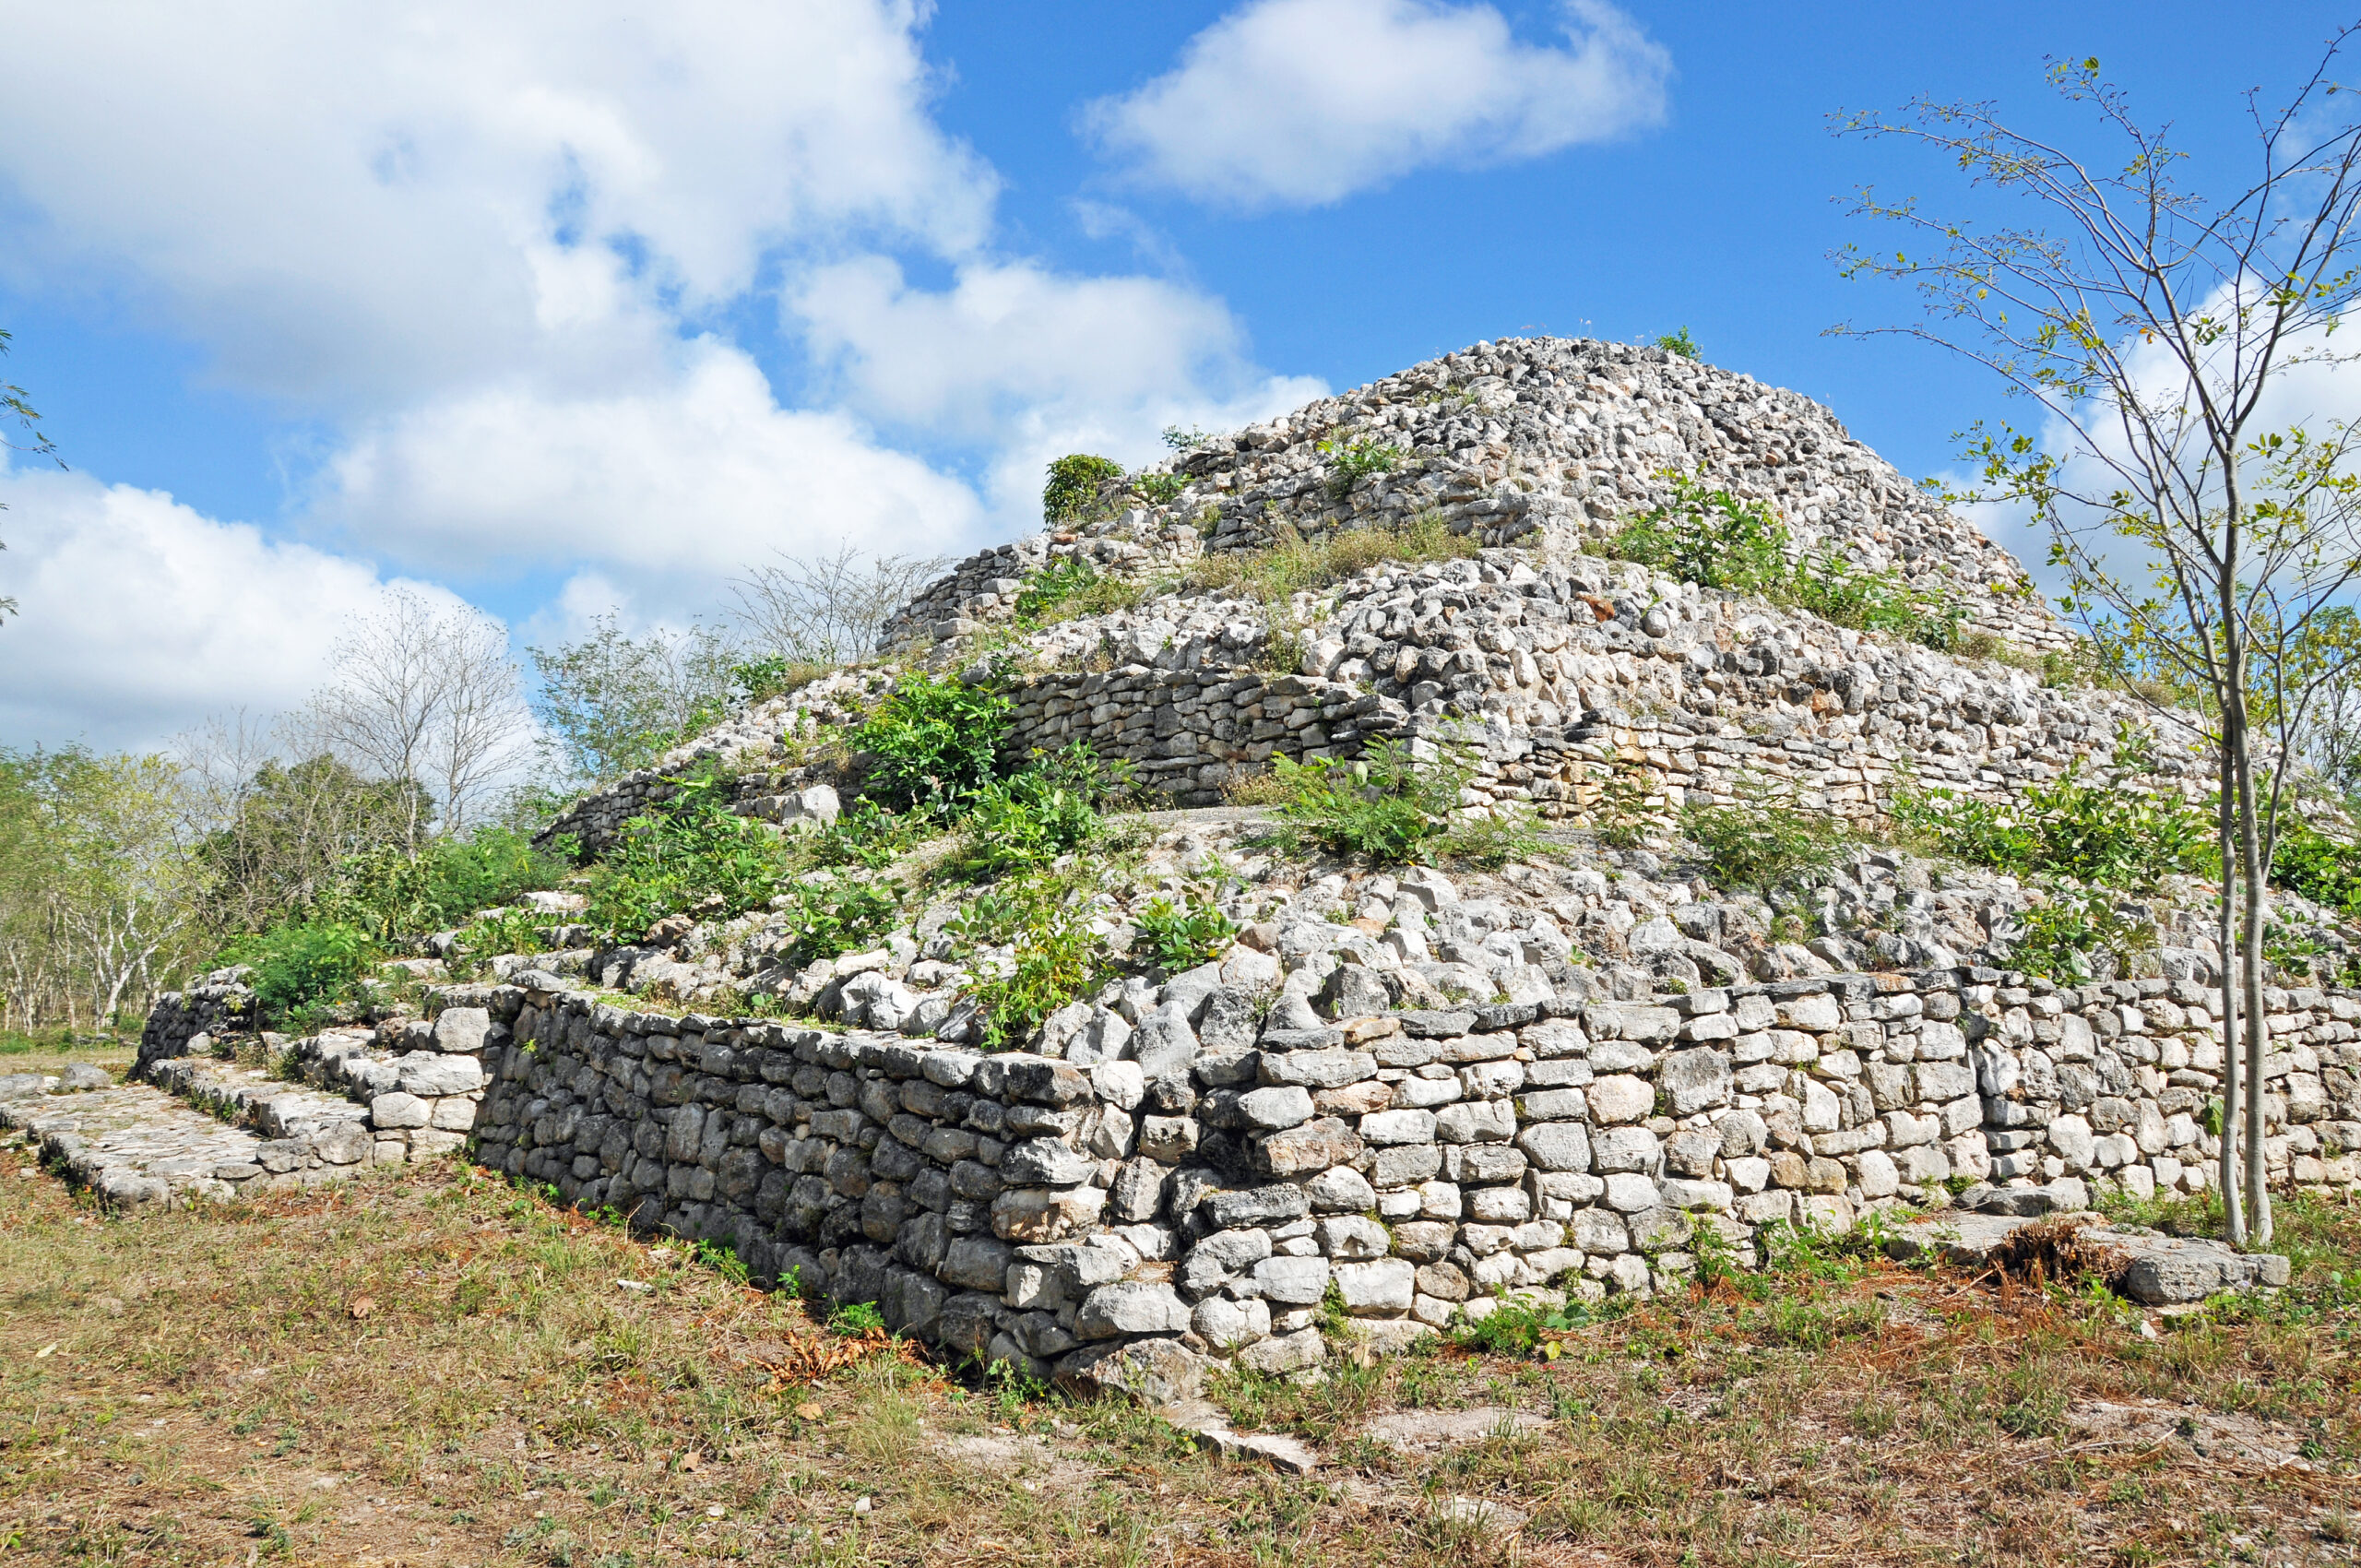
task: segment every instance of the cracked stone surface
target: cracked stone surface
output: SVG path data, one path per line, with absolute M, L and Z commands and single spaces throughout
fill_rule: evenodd
M 2199 1301 L 2222 1291 L 2276 1289 L 2288 1283 L 2292 1271 L 2288 1257 L 2272 1253 L 2240 1253 L 2223 1242 L 2208 1239 L 2170 1237 L 2145 1228 L 2108 1226 L 2096 1216 L 2064 1215 L 2062 1220 L 2088 1219 L 2082 1233 L 2088 1242 L 2118 1252 L 2127 1265 L 2111 1282 L 2118 1292 L 2144 1306 L 2169 1306 Z M 2038 1222 L 2031 1217 L 1952 1212 L 1906 1224 L 1888 1247 L 1889 1254 L 1902 1261 L 1932 1253 L 1952 1262 L 1973 1265 L 1989 1262 L 2023 1227 Z
M 243 1193 L 297 1183 L 266 1168 L 261 1135 L 227 1124 L 149 1086 L 131 1085 L 107 1090 L 0 1102 L 0 1123 L 21 1129 L 38 1144 L 43 1159 L 113 1202 L 128 1205 L 157 1203 L 178 1207 L 196 1199 L 230 1199 Z

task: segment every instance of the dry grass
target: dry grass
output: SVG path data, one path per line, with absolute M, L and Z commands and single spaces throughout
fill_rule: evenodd
M 1393 564 L 1417 564 L 1470 557 L 1477 553 L 1480 542 L 1471 534 L 1453 532 L 1437 515 L 1426 514 L 1395 527 L 1344 529 L 1306 540 L 1288 528 L 1277 542 L 1256 551 L 1210 552 L 1191 567 L 1180 583 L 1187 590 L 1228 592 L 1269 603 L 1282 603 L 1297 593 L 1325 588 L 1369 567 Z
M 1249 1563 L 2319 1562 L 2352 1561 L 2361 1437 L 2349 1359 L 2361 1318 L 2327 1277 L 2361 1252 L 2351 1211 L 2291 1204 L 2284 1223 L 2305 1242 L 2306 1284 L 2264 1313 L 2198 1321 L 2149 1339 L 2132 1316 L 2096 1299 L 1822 1259 L 1756 1300 L 1728 1286 L 1545 1336 L 1554 1361 L 1448 1351 L 1345 1369 L 1320 1388 L 1240 1384 L 1224 1389 L 1239 1418 L 1311 1435 L 1328 1464 L 1304 1479 L 1199 1455 L 1145 1416 L 965 1383 L 884 1346 L 802 1382 L 847 1351 L 796 1302 L 740 1289 L 675 1247 L 658 1250 L 452 1165 L 369 1178 L 279 1204 L 115 1219 L 74 1198 L 3 1150 L 0 1169 L 0 1545 L 30 1562 L 517 1562 L 605 1568 L 713 1558 L 841 1562 Z M 1543 1430 L 1405 1453 L 1360 1435 L 1369 1417 L 1398 1408 L 1484 1406 L 1548 1417 Z
M 95 1063 L 119 1074 L 128 1070 L 136 1056 L 137 1039 L 114 1039 L 84 1036 L 68 1039 L 62 1031 L 45 1031 L 34 1036 L 14 1033 L 0 1035 L 0 1075 L 22 1073 L 53 1074 L 73 1063 Z

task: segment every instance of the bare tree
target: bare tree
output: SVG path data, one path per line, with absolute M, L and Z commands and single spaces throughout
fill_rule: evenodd
M 945 569 L 945 560 L 892 555 L 869 557 L 848 543 L 832 555 L 800 558 L 780 555 L 781 564 L 751 567 L 748 576 L 732 582 L 741 619 L 759 644 L 789 659 L 827 665 L 853 662 L 872 651 L 884 621 Z
M 407 589 L 395 589 L 337 646 L 333 678 L 314 698 L 308 711 L 310 726 L 327 748 L 378 778 L 415 785 L 404 839 L 415 851 L 434 812 L 445 832 L 463 833 L 476 810 L 520 762 L 530 742 L 530 720 L 502 624 L 469 606 L 441 607 Z
M 1987 227 L 1860 193 L 1855 212 L 1902 225 L 1911 250 L 1844 253 L 1846 273 L 1903 280 L 1920 293 L 1926 324 L 1895 329 L 1952 350 L 1990 369 L 2045 416 L 2039 434 L 1979 430 L 1969 449 L 1985 476 L 1975 498 L 2023 503 L 2047 528 L 2071 590 L 2064 605 L 2102 645 L 2199 693 L 2198 712 L 2177 713 L 2214 751 L 2219 789 L 2225 1063 L 2220 1177 L 2232 1240 L 2270 1240 L 2261 1073 L 2269 1039 L 2261 995 L 2267 884 L 2291 770 L 2271 761 L 2294 756 L 2320 695 L 2341 685 L 2353 664 L 2332 624 L 2351 603 L 2361 562 L 2361 507 L 2348 469 L 2355 434 L 2348 427 L 2267 429 L 2264 402 L 2296 367 L 2336 362 L 2329 341 L 2361 291 L 2361 124 L 2338 116 L 2340 86 L 2328 77 L 2351 29 L 2331 39 L 2318 67 L 2276 113 L 2248 97 L 2260 158 L 2250 184 L 2213 201 L 2176 184 L 2178 151 L 2142 125 L 2094 59 L 2051 65 L 2049 80 L 2068 102 L 2088 107 L 2118 147 L 2090 157 L 2003 125 L 1992 104 L 1914 101 L 1899 116 L 1840 116 L 1839 132 L 1910 139 L 1943 156 L 1977 185 L 2034 203 L 2057 229 Z
M 19 443 L 0 439 L 0 447 L 52 457 L 61 469 L 65 467 L 63 458 L 56 456 L 55 443 L 43 434 L 39 425 L 40 415 L 29 401 L 24 387 L 0 381 L 0 420 L 12 420 L 21 426 L 27 439 Z M 0 620 L 17 610 L 17 600 L 12 597 L 0 597 Z M 6 352 L 12 334 L 0 329 L 0 353 Z

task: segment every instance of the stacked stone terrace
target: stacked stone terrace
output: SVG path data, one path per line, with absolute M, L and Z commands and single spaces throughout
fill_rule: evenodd
M 1330 1289 L 1379 1348 L 1396 1348 L 1510 1289 L 1588 1297 L 1666 1288 L 1691 1271 L 1701 1231 L 1750 1263 L 1763 1227 L 1784 1222 L 1842 1229 L 1870 1211 L 2078 1209 L 2108 1189 L 2144 1195 L 2201 1191 L 2218 1146 L 2199 1123 L 2223 1060 L 2207 989 L 2163 978 L 2069 990 L 1991 969 L 1855 975 L 1611 1001 L 1586 974 L 1537 1002 L 1362 1012 L 1383 992 L 1332 983 L 1320 1017 L 1287 1004 L 1258 1025 L 1249 993 L 1215 964 L 1127 1002 L 1115 1028 L 1077 1029 L 1042 1052 L 991 1054 L 864 1031 L 836 1033 L 769 1021 L 635 1013 L 528 972 L 514 985 L 451 993 L 508 1026 L 476 1131 L 477 1158 L 647 1226 L 730 1243 L 763 1280 L 789 1275 L 842 1301 L 878 1301 L 893 1326 L 953 1349 L 1084 1384 L 1174 1388 L 1224 1360 L 1275 1372 L 1316 1366 L 1330 1351 L 1315 1322 Z M 2302 990 L 2268 993 L 2279 1050 L 2266 1068 L 2276 1182 L 2349 1185 L 2361 1143 L 2361 1001 Z M 2220 1253 L 2182 1285 L 2194 1292 L 2284 1281 L 2284 1262 Z
M 1666 806 L 1730 799 L 1744 786 L 1839 814 L 1869 815 L 1904 767 L 1917 782 L 1999 795 L 2111 749 L 2118 730 L 2154 728 L 2138 705 L 2103 693 L 2049 689 L 2023 668 L 1899 644 L 1583 552 L 1668 494 L 1668 471 L 1774 504 L 1800 547 L 1833 549 L 1867 568 L 1895 571 L 1962 605 L 1975 646 L 2028 656 L 2073 647 L 2007 552 L 1928 498 L 1809 399 L 1651 348 L 1543 339 L 1480 345 L 1186 452 L 1166 467 L 1187 485 L 1171 501 L 979 552 L 887 621 L 880 643 L 896 656 L 962 668 L 988 646 L 1017 704 L 1011 757 L 1082 739 L 1180 804 L 1206 804 L 1273 759 L 1353 754 L 1378 736 L 1470 739 L 1482 752 L 1475 800 L 1527 802 L 1545 815 L 1587 822 L 1615 773 L 1637 774 Z M 801 814 L 821 772 L 789 767 L 792 738 L 860 706 L 860 679 L 839 677 L 753 710 L 652 769 L 592 794 L 555 826 L 595 853 L 630 814 L 668 793 L 665 773 L 704 751 L 753 768 L 741 784 L 741 810 L 780 821 Z M 1272 612 L 1235 595 L 1185 588 L 1187 569 L 1209 556 L 1430 517 L 1480 543 L 1475 559 L 1374 567 Z M 1136 609 L 1011 634 L 1012 607 L 1029 576 L 1067 557 L 1163 588 Z M 1337 493 L 1335 462 L 1321 444 L 1393 445 L 1401 461 Z M 2186 772 L 2184 747 L 2156 746 L 2160 784 Z

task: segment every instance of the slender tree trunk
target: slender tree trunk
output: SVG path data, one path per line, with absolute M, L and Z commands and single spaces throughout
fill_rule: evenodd
M 2238 884 L 2235 826 L 2235 769 L 2226 714 L 2218 762 L 2219 793 L 2217 818 L 2221 862 L 2221 897 L 2217 941 L 2222 1004 L 2219 1026 L 2223 1055 L 2219 1128 L 2219 1191 L 2224 1209 L 2226 1239 L 2234 1245 L 2243 1243 L 2246 1227 L 2242 1205 L 2237 1129 L 2239 1080 L 2238 1057 L 2240 1043 L 2236 911 Z
M 2246 1199 L 2248 1217 L 2248 1240 L 2253 1245 L 2270 1241 L 2272 1227 L 2267 1182 L 2262 1070 L 2268 1049 L 2269 1028 L 2263 996 L 2263 926 L 2267 912 L 2260 853 L 2260 838 L 2250 747 L 2241 745 L 2238 770 L 2240 816 L 2239 851 L 2244 880 L 2245 929 L 2242 954 L 2246 996 L 2245 1130 Z

